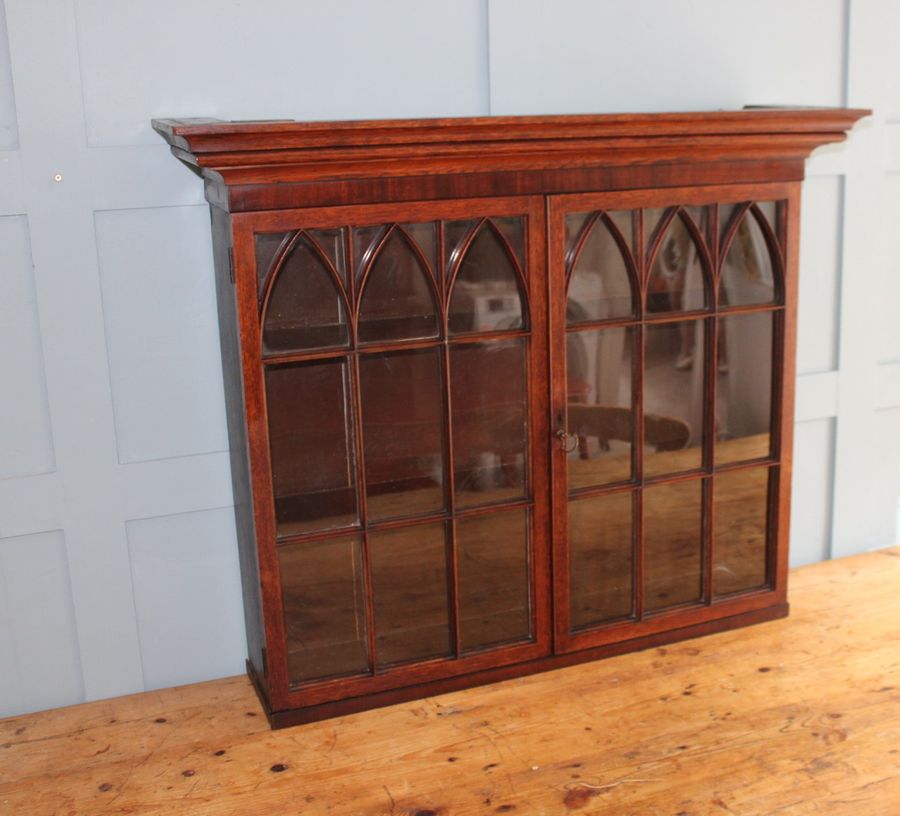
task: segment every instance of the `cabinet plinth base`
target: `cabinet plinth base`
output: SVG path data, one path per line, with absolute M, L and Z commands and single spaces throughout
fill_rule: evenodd
M 598 659 L 615 656 L 786 617 L 789 612 L 789 604 L 785 603 L 680 628 L 668 630 L 581 651 L 544 657 L 529 661 L 440 680 L 312 706 L 281 711 L 271 711 L 253 666 L 247 661 L 247 671 L 269 723 L 273 729 L 280 729 L 406 702 L 426 697 L 593 661 Z

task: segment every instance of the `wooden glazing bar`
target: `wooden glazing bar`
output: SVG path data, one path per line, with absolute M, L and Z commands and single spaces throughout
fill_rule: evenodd
M 450 545 L 451 619 L 453 650 L 454 655 L 460 656 L 460 612 L 459 607 L 457 533 L 455 518 L 456 510 L 455 471 L 455 460 L 453 438 L 452 392 L 451 385 L 451 360 L 449 344 L 444 340 L 441 352 L 444 419 L 442 431 L 442 447 L 445 458 L 445 492 L 447 512 L 451 521 L 449 525 Z M 448 337 L 448 307 L 442 310 L 443 331 L 444 337 Z M 446 300 L 449 305 L 449 287 L 446 291 Z
M 702 490 L 701 557 L 701 578 L 702 586 L 701 601 L 705 604 L 710 605 L 713 595 L 714 541 L 715 519 L 714 492 L 714 478 L 710 476 L 702 479 Z
M 374 614 L 374 594 L 372 580 L 372 564 L 367 524 L 368 519 L 364 445 L 361 411 L 361 397 L 359 359 L 354 355 L 350 359 L 352 396 L 351 407 L 354 424 L 354 433 L 356 460 L 357 497 L 360 522 L 362 529 L 362 552 L 365 593 L 365 606 L 367 638 L 370 672 L 374 674 L 378 671 L 376 648 L 376 636 Z
M 645 434 L 644 409 L 644 382 L 646 363 L 645 347 L 646 329 L 642 321 L 635 327 L 636 345 L 634 356 L 632 392 L 634 416 L 633 463 L 634 481 L 639 485 L 644 483 L 644 456 Z M 644 581 L 643 494 L 641 490 L 634 490 L 632 502 L 632 536 L 634 560 L 633 601 L 633 611 L 637 621 L 644 617 Z M 639 208 L 632 212 L 636 225 L 637 246 L 634 254 L 637 266 L 638 293 L 637 312 L 642 319 L 645 315 L 648 271 L 645 250 L 645 229 L 644 210 Z
M 715 461 L 716 431 L 716 413 L 718 362 L 718 342 L 720 323 L 719 318 L 713 317 L 702 321 L 704 340 L 704 349 L 703 360 L 705 377 L 703 385 L 704 398 L 702 423 L 703 431 L 703 446 L 702 459 L 704 468 L 707 472 L 711 472 Z

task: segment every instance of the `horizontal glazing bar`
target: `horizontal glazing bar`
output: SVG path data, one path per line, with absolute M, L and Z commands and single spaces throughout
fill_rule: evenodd
M 511 339 L 521 337 L 529 337 L 532 332 L 525 330 L 516 330 L 463 335 L 443 339 L 439 338 L 414 341 L 393 341 L 386 343 L 364 345 L 355 349 L 347 347 L 297 352 L 272 353 L 263 355 L 262 362 L 266 365 L 277 365 L 308 361 L 343 357 L 355 354 L 364 355 L 439 347 L 445 344 L 453 346 L 495 340 Z
M 532 508 L 534 503 L 529 499 L 520 499 L 463 509 L 458 509 L 453 513 L 445 512 L 389 519 L 381 522 L 371 522 L 365 526 L 365 531 L 372 532 L 396 528 L 416 526 L 430 523 L 488 515 L 495 512 L 524 508 Z M 326 530 L 317 530 L 306 533 L 282 536 L 278 537 L 276 542 L 279 547 L 340 537 L 361 532 L 364 527 L 357 525 Z
M 570 499 L 584 498 L 597 495 L 610 494 L 639 489 L 648 486 L 684 481 L 699 477 L 706 477 L 719 473 L 762 467 L 772 468 L 781 464 L 779 460 L 770 458 L 762 458 L 716 466 L 711 469 L 696 469 L 675 474 L 652 477 L 647 477 L 642 480 L 633 480 L 611 484 L 569 490 L 568 495 Z M 489 507 L 483 509 L 490 510 L 493 508 Z
M 594 329 L 607 329 L 624 327 L 636 325 L 650 325 L 676 323 L 694 319 L 700 319 L 724 315 L 740 314 L 751 312 L 777 312 L 786 310 L 783 305 L 773 304 L 758 305 L 754 304 L 741 306 L 723 307 L 708 310 L 685 312 L 677 312 L 654 315 L 646 315 L 642 318 L 625 318 L 613 320 L 585 322 L 570 326 L 566 326 L 566 333 L 574 333 Z

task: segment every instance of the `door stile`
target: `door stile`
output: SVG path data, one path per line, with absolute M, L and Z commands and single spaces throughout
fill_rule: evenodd
M 565 236 L 564 211 L 555 197 L 548 197 L 546 222 L 547 248 L 546 262 L 548 301 L 548 344 L 550 369 L 549 390 L 549 414 L 550 426 L 546 441 L 550 445 L 552 521 L 553 612 L 554 652 L 559 653 L 569 649 L 569 579 L 567 455 L 565 450 L 568 437 L 560 435 L 567 433 L 566 300 Z

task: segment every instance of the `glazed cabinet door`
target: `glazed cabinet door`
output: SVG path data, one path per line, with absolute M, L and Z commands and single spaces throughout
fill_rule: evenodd
M 790 452 L 790 415 L 784 383 L 792 383 L 793 310 L 784 306 L 793 296 L 795 258 L 786 256 L 786 244 L 796 212 L 796 192 L 789 184 L 552 197 L 550 207 L 551 367 L 554 372 L 553 417 L 559 439 L 554 453 L 555 629 L 557 651 L 577 650 L 747 611 L 783 598 L 789 480 L 782 451 Z
M 285 211 L 236 216 L 234 229 L 256 521 L 269 630 L 269 683 L 278 706 L 295 707 L 388 690 L 544 655 L 550 650 L 547 378 L 543 199 L 522 198 Z

